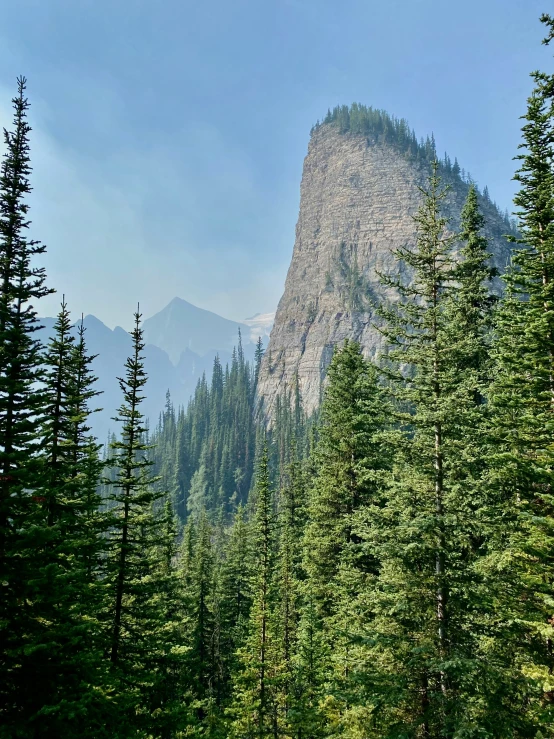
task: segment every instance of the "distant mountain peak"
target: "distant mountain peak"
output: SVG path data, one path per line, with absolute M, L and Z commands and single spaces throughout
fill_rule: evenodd
M 174 306 L 184 306 L 199 310 L 203 310 L 193 304 L 178 296 L 176 296 L 171 300 L 163 310 L 166 310 Z
M 178 364 L 182 353 L 189 350 L 200 356 L 219 350 L 231 351 L 238 341 L 239 328 L 247 335 L 248 325 L 230 320 L 208 310 L 199 307 L 179 297 L 174 297 L 167 306 L 150 318 L 146 319 L 143 323 L 145 341 L 161 348 L 166 351 L 174 365 Z

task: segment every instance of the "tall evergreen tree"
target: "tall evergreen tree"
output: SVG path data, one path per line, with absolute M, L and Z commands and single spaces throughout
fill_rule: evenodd
M 488 371 L 488 329 L 491 320 L 487 286 L 490 275 L 474 189 L 470 189 L 463 216 L 461 265 L 454 262 L 454 240 L 440 208 L 448 190 L 441 186 L 435 166 L 417 218 L 417 243 L 414 249 L 403 248 L 396 254 L 413 270 L 414 278 L 410 285 L 390 280 L 404 299 L 395 307 L 381 310 L 387 324 L 384 332 L 390 343 L 388 381 L 399 429 L 391 438 L 396 454 L 384 505 L 368 509 L 360 533 L 380 563 L 377 579 L 365 594 L 365 607 L 372 616 L 368 629 L 375 646 L 369 681 L 374 724 L 381 736 L 397 736 L 400 729 L 430 737 L 473 735 L 475 731 L 510 732 L 517 708 L 502 699 L 510 681 L 501 679 L 502 668 L 489 652 L 499 632 L 492 628 L 494 593 L 498 595 L 498 581 L 484 572 L 494 534 L 494 506 L 483 484 L 485 415 L 484 388 Z
M 188 622 L 183 622 L 182 608 L 184 589 L 177 566 L 177 522 L 170 499 L 166 498 L 165 503 L 160 506 L 154 519 L 154 526 L 146 543 L 151 548 L 146 550 L 150 585 L 151 632 L 149 641 L 148 664 L 151 676 L 148 688 L 148 702 L 146 707 L 150 712 L 147 722 L 147 730 L 161 739 L 172 739 L 179 730 L 187 729 L 192 725 L 190 704 L 191 692 L 190 675 L 186 670 L 189 662 L 186 647 Z
M 117 418 L 123 425 L 121 438 L 113 443 L 111 465 L 118 471 L 114 481 L 107 481 L 111 486 L 112 517 L 107 568 L 107 585 L 110 599 L 107 615 L 109 635 L 109 658 L 118 687 L 124 728 L 131 733 L 138 731 L 170 731 L 167 714 L 174 709 L 162 702 L 167 700 L 168 658 L 178 646 L 179 630 L 167 630 L 165 620 L 168 614 L 168 605 L 159 594 L 160 589 L 167 591 L 168 567 L 167 548 L 170 544 L 165 531 L 164 518 L 157 513 L 163 493 L 157 490 L 156 479 L 149 472 L 152 464 L 147 455 L 150 446 L 145 443 L 145 427 L 140 405 L 144 397 L 142 393 L 147 380 L 142 357 L 144 343 L 138 310 L 132 335 L 133 351 L 125 366 L 125 377 L 119 380 L 124 399 Z
M 275 636 L 273 628 L 274 622 L 275 592 L 275 520 L 273 496 L 269 473 L 269 451 L 265 441 L 258 467 L 254 492 L 255 500 L 253 531 L 254 554 L 253 599 L 250 614 L 249 632 L 244 648 L 240 651 L 242 667 L 235 680 L 232 713 L 234 720 L 231 727 L 231 736 L 258 739 L 275 736 L 276 712 L 275 687 Z
M 306 487 L 304 470 L 297 454 L 296 444 L 293 440 L 291 454 L 292 460 L 287 468 L 279 501 L 278 524 L 278 549 L 276 573 L 275 639 L 276 643 L 276 704 L 279 735 L 289 735 L 294 728 L 300 705 L 299 696 L 304 689 L 295 662 L 298 645 L 298 634 L 301 608 L 302 564 L 302 545 L 306 515 Z
M 245 643 L 248 633 L 250 609 L 252 602 L 253 549 L 252 534 L 252 522 L 246 520 L 246 509 L 240 503 L 233 519 L 232 527 L 226 542 L 222 572 L 222 592 L 221 615 L 224 668 L 224 672 L 228 694 L 231 677 L 238 674 L 240 664 L 238 656 Z
M 95 387 L 98 378 L 93 374 L 91 366 L 97 355 L 88 354 L 85 336 L 86 331 L 82 317 L 77 329 L 77 339 L 74 347 L 72 361 L 72 372 L 70 380 L 68 410 L 70 416 L 71 430 L 68 442 L 72 467 L 71 473 L 80 498 L 79 522 L 77 526 L 81 537 L 79 553 L 83 560 L 89 584 L 98 584 L 102 576 L 102 559 L 108 518 L 102 508 L 102 500 L 100 492 L 101 477 L 104 467 L 101 457 L 102 446 L 92 434 L 90 423 L 90 415 L 100 409 L 90 407 L 92 402 L 101 394 Z M 93 590 L 98 591 L 100 587 L 94 587 Z
M 255 390 L 257 388 L 261 365 L 264 353 L 263 344 L 261 336 L 259 336 L 256 345 L 254 363 L 254 381 L 253 385 Z
M 332 613 L 335 597 L 336 577 L 342 561 L 346 559 L 363 567 L 372 565 L 365 563 L 359 540 L 353 529 L 353 516 L 360 507 L 374 502 L 378 493 L 378 473 L 386 467 L 386 461 L 379 435 L 384 423 L 384 401 L 377 385 L 376 370 L 363 359 L 359 344 L 346 340 L 342 349 L 336 352 L 328 370 L 329 383 L 324 396 L 318 442 L 315 452 L 315 477 L 309 503 L 309 520 L 306 530 L 305 567 L 313 589 L 319 601 L 322 615 Z
M 187 668 L 192 687 L 198 719 L 201 724 L 210 713 L 214 687 L 217 680 L 218 666 L 216 662 L 218 655 L 215 648 L 216 632 L 214 591 L 216 562 L 212 542 L 213 531 L 204 509 L 195 523 L 195 541 L 189 567 L 189 587 L 186 592 L 187 608 L 189 619 L 190 652 L 187 662 Z
M 506 648 L 519 655 L 520 669 L 517 675 L 528 707 L 527 722 L 541 728 L 550 726 L 554 716 L 551 700 L 554 683 L 550 677 L 554 669 L 552 609 L 554 519 L 552 432 L 554 414 L 554 76 L 536 72 L 532 76 L 535 83 L 524 118 L 522 152 L 518 157 L 520 167 L 515 178 L 521 187 L 515 199 L 522 238 L 505 278 L 507 292 L 497 315 L 496 376 L 490 395 L 493 417 L 491 452 L 493 463 L 492 485 L 498 492 L 503 511 L 506 534 L 501 542 L 504 554 L 502 572 L 510 599 L 506 598 L 502 606 L 505 619 L 516 626 L 506 630 Z M 550 32 L 545 42 L 551 40 L 552 18 L 543 16 Z
M 13 730 L 19 721 L 24 723 L 20 698 L 24 691 L 19 683 L 24 646 L 23 641 L 28 629 L 34 626 L 34 614 L 28 605 L 34 601 L 28 585 L 32 573 L 28 570 L 34 548 L 32 524 L 40 502 L 33 495 L 39 484 L 36 456 L 41 444 L 35 428 L 42 418 L 43 400 L 40 383 L 44 376 L 41 364 L 40 347 L 34 333 L 40 328 L 34 306 L 36 301 L 50 292 L 46 287 L 44 269 L 35 265 L 35 258 L 45 251 L 45 246 L 28 238 L 29 221 L 27 197 L 31 191 L 30 178 L 31 173 L 29 136 L 31 129 L 27 121 L 28 102 L 25 95 L 26 79 L 18 78 L 18 95 L 13 98 L 14 118 L 12 131 L 4 130 L 5 151 L 0 171 L 0 542 L 0 580 L 3 584 L 0 615 L 3 656 L 0 669 L 0 692 L 4 715 L 2 722 Z
M 365 361 L 356 342 L 346 341 L 341 350 L 335 353 L 328 371 L 329 382 L 324 395 L 318 441 L 314 455 L 314 475 L 308 505 L 308 521 L 305 532 L 304 565 L 307 579 L 303 586 L 304 604 L 300 627 L 304 642 L 302 649 L 306 655 L 308 635 L 311 643 L 310 687 L 311 697 L 301 696 L 301 702 L 311 716 L 310 723 L 316 725 L 325 718 L 337 733 L 343 730 L 342 717 L 348 706 L 359 699 L 350 694 L 348 678 L 354 668 L 350 605 L 356 602 L 367 578 L 375 573 L 378 563 L 372 555 L 368 555 L 354 526 L 362 506 L 379 505 L 381 493 L 380 477 L 387 466 L 387 451 L 381 440 L 385 409 L 383 397 L 378 385 L 375 368 Z M 312 683 L 316 675 L 322 681 L 319 686 Z M 315 654 L 319 655 L 320 664 L 312 663 Z M 317 694 L 320 705 L 320 714 L 314 701 Z M 308 669 L 304 656 L 302 671 Z
M 88 401 L 98 393 L 93 388 L 94 379 L 88 367 L 92 359 L 86 353 L 83 327 L 79 331 L 79 343 L 75 342 L 66 305 L 64 300 L 54 328 L 55 333 L 44 355 L 45 372 L 44 385 L 45 416 L 41 431 L 42 441 L 39 482 L 34 497 L 38 505 L 33 517 L 32 536 L 33 548 L 29 555 L 29 608 L 33 615 L 32 627 L 26 630 L 24 655 L 19 666 L 22 677 L 19 699 L 24 706 L 27 725 L 34 736 L 104 736 L 107 704 L 98 688 L 103 683 L 102 644 L 99 618 L 103 605 L 99 566 L 102 546 L 103 518 L 98 509 L 100 500 L 97 490 L 101 467 L 96 442 L 89 436 Z
M 41 510 L 34 517 L 34 546 L 36 557 L 32 563 L 33 575 L 29 583 L 33 589 L 33 604 L 36 628 L 26 634 L 26 653 L 30 656 L 22 660 L 22 669 L 26 674 L 28 720 L 33 723 L 45 707 L 55 711 L 62 699 L 61 693 L 68 692 L 71 696 L 74 680 L 67 686 L 63 686 L 63 674 L 76 667 L 68 658 L 68 641 L 75 640 L 77 633 L 72 617 L 72 605 L 75 601 L 76 591 L 75 587 L 81 573 L 73 571 L 75 510 L 78 487 L 74 485 L 70 400 L 75 338 L 71 333 L 71 323 L 65 300 L 63 300 L 54 328 L 54 335 L 45 353 L 45 376 L 42 466 L 39 493 L 35 496 Z M 63 726 L 65 716 L 57 717 Z M 38 718 L 43 725 L 45 719 Z

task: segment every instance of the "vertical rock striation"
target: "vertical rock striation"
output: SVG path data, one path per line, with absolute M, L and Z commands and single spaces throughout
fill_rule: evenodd
M 414 216 L 421 202 L 420 186 L 425 185 L 431 165 L 412 160 L 392 145 L 379 142 L 362 134 L 342 133 L 333 124 L 323 124 L 313 131 L 303 170 L 300 205 L 293 256 L 260 373 L 259 392 L 267 418 L 271 421 L 277 397 L 293 390 L 298 383 L 305 410 L 311 414 L 319 404 L 323 380 L 335 346 L 349 337 L 360 342 L 367 357 L 375 357 L 382 347 L 382 338 L 375 326 L 374 301 L 398 299 L 395 291 L 381 286 L 378 273 L 400 275 L 406 268 L 394 258 L 393 249 L 415 243 Z M 495 265 L 502 272 L 509 260 L 510 246 L 504 235 L 510 228 L 494 205 L 481 197 L 481 207 L 487 222 L 486 233 L 489 237 Z M 457 228 L 468 187 L 459 177 L 446 174 L 443 182 L 452 186 L 445 202 L 445 213 L 451 220 L 452 228 Z

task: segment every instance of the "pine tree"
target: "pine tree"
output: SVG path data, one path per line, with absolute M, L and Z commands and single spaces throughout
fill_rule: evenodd
M 187 503 L 187 509 L 189 514 L 194 520 L 198 520 L 202 513 L 206 509 L 209 504 L 208 493 L 208 484 L 205 463 L 201 463 L 192 478 Z
M 80 551 L 89 584 L 94 584 L 92 590 L 96 591 L 104 589 L 100 584 L 103 574 L 103 558 L 108 517 L 102 508 L 101 485 L 101 477 L 106 467 L 101 458 L 101 446 L 91 432 L 90 415 L 100 410 L 89 406 L 101 393 L 94 388 L 97 380 L 90 367 L 97 355 L 89 355 L 86 346 L 84 321 L 82 316 L 77 329 L 77 340 L 75 345 L 72 365 L 73 369 L 70 385 L 68 409 L 70 414 L 72 429 L 70 446 L 72 459 L 74 483 L 79 490 L 80 500 L 80 512 L 78 528 L 81 536 Z
M 273 631 L 275 598 L 274 578 L 275 574 L 275 522 L 272 491 L 269 474 L 269 449 L 265 441 L 260 459 L 256 476 L 253 531 L 254 556 L 253 597 L 249 620 L 249 633 L 244 647 L 240 650 L 241 668 L 235 679 L 231 714 L 234 718 L 231 728 L 231 736 L 258 739 L 275 736 L 276 711 L 275 690 L 275 636 Z
M 329 644 L 323 625 L 316 596 L 308 579 L 304 584 L 302 590 L 302 602 L 293 662 L 294 682 L 290 708 L 287 718 L 290 729 L 290 734 L 293 739 L 321 739 L 329 735 L 328 722 L 325 707 L 326 689 L 329 676 L 328 666 L 330 661 Z
M 336 352 L 328 370 L 329 383 L 324 396 L 318 442 L 315 452 L 315 476 L 309 504 L 309 520 L 306 530 L 305 567 L 324 616 L 333 611 L 335 580 L 342 558 L 348 559 L 356 566 L 372 566 L 368 563 L 363 564 L 364 556 L 359 547 L 360 542 L 353 530 L 353 516 L 360 507 L 373 501 L 378 494 L 378 472 L 386 467 L 386 461 L 378 434 L 383 426 L 384 403 L 377 385 L 376 370 L 363 359 L 359 344 L 346 340 L 342 349 Z
M 224 559 L 222 566 L 222 591 L 221 616 L 224 669 L 224 678 L 228 686 L 232 675 L 237 675 L 239 668 L 238 653 L 244 645 L 248 632 L 248 622 L 252 599 L 253 549 L 251 538 L 251 523 L 247 521 L 244 507 L 240 503 L 233 519 L 233 524 L 226 543 Z
M 215 625 L 214 612 L 214 591 L 215 557 L 212 545 L 212 529 L 205 511 L 201 511 L 195 525 L 195 542 L 190 563 L 190 585 L 187 593 L 190 642 L 191 651 L 187 661 L 187 668 L 192 686 L 199 722 L 203 722 L 208 714 L 217 667 L 215 663 L 214 644 Z
M 170 499 L 166 499 L 162 508 L 158 510 L 153 531 L 149 543 L 152 548 L 148 558 L 152 608 L 152 627 L 148 655 L 148 667 L 153 676 L 149 689 L 150 731 L 162 739 L 172 739 L 177 731 L 190 725 L 190 676 L 186 670 L 188 663 L 188 656 L 186 652 L 186 624 L 182 620 L 183 586 L 177 567 L 177 522 Z
M 448 189 L 441 188 L 436 165 L 416 219 L 418 241 L 414 249 L 402 248 L 397 254 L 413 271 L 414 277 L 409 286 L 391 280 L 404 299 L 397 306 L 381 310 L 386 322 L 385 334 L 393 347 L 388 356 L 388 382 L 400 428 L 390 436 L 396 455 L 384 505 L 367 510 L 360 533 L 380 563 L 377 579 L 364 595 L 365 609 L 373 615 L 365 637 L 374 640 L 373 665 L 367 663 L 368 703 L 374 705 L 373 720 L 380 736 L 396 736 L 400 725 L 429 737 L 460 736 L 476 730 L 508 733 L 510 706 L 502 703 L 511 679 L 501 679 L 504 667 L 490 653 L 499 633 L 491 625 L 499 582 L 485 567 L 494 538 L 497 512 L 482 479 L 486 471 L 484 433 L 487 412 L 482 398 L 490 369 L 488 359 L 490 305 L 486 289 L 491 276 L 475 190 L 470 189 L 462 220 L 460 264 L 454 262 L 455 237 L 440 210 Z
M 45 287 L 45 270 L 34 265 L 35 258 L 45 252 L 45 247 L 27 236 L 29 226 L 27 197 L 31 191 L 30 179 L 31 174 L 29 136 L 31 129 L 27 121 L 28 102 L 25 96 L 26 79 L 18 78 L 18 95 L 13 98 L 14 118 L 12 131 L 4 130 L 5 151 L 0 171 L 0 498 L 0 580 L 3 584 L 0 615 L 3 656 L 0 671 L 2 723 L 13 731 L 25 721 L 21 701 L 28 691 L 20 684 L 25 634 L 35 626 L 34 614 L 27 604 L 34 602 L 30 584 L 33 549 L 33 520 L 42 502 L 35 493 L 40 483 L 36 457 L 41 445 L 36 429 L 42 418 L 43 400 L 40 384 L 44 376 L 41 364 L 40 347 L 34 333 L 40 328 L 34 306 L 36 301 L 51 292 Z
M 275 637 L 277 658 L 276 662 L 277 670 L 275 682 L 279 736 L 290 734 L 299 705 L 298 696 L 303 688 L 297 682 L 298 674 L 295 667 L 295 657 L 298 645 L 298 630 L 301 610 L 302 560 L 302 544 L 306 514 L 306 489 L 304 471 L 297 455 L 295 440 L 293 440 L 291 454 L 292 459 L 286 471 L 284 486 L 281 492 L 278 525 L 279 530 L 276 575 Z
M 88 434 L 88 401 L 98 393 L 93 389 L 94 378 L 87 367 L 93 359 L 87 356 L 82 325 L 79 331 L 79 341 L 76 346 L 66 305 L 64 300 L 54 328 L 55 333 L 45 353 L 44 361 L 46 369 L 44 385 L 45 417 L 42 430 L 40 485 L 34 498 L 40 503 L 33 519 L 33 550 L 28 559 L 32 574 L 28 584 L 34 594 L 31 601 L 34 627 L 26 632 L 25 657 L 21 660 L 22 686 L 19 699 L 24 703 L 27 723 L 36 736 L 50 736 L 62 733 L 66 736 L 104 736 L 107 703 L 98 687 L 103 684 L 102 643 L 99 618 L 103 605 L 99 566 L 103 542 L 104 518 L 99 511 L 100 498 L 97 491 L 101 468 L 98 445 Z
M 29 721 L 40 721 L 42 732 L 55 716 L 54 725 L 65 726 L 70 731 L 66 716 L 59 714 L 62 701 L 73 711 L 75 676 L 81 677 L 74 649 L 70 645 L 79 643 L 83 624 L 75 621 L 74 606 L 83 594 L 76 586 L 79 582 L 84 593 L 85 584 L 79 581 L 84 573 L 73 567 L 78 541 L 76 536 L 79 496 L 72 446 L 74 429 L 71 415 L 72 383 L 75 368 L 74 363 L 75 339 L 71 332 L 71 323 L 65 300 L 62 300 L 61 309 L 54 327 L 54 334 L 43 358 L 46 366 L 44 395 L 45 411 L 42 433 L 43 446 L 40 494 L 35 496 L 40 501 L 41 511 L 35 516 L 34 543 L 36 558 L 33 564 L 33 604 L 36 627 L 27 637 L 26 652 L 33 655 L 22 664 L 29 690 L 27 709 Z M 40 714 L 45 711 L 56 712 L 45 720 Z M 64 684 L 64 676 L 72 673 L 69 684 Z
M 261 365 L 264 353 L 263 343 L 260 335 L 257 340 L 255 352 L 254 367 L 254 380 L 253 385 L 255 391 L 257 389 Z
M 513 677 L 520 685 L 520 693 L 528 709 L 521 718 L 521 724 L 544 728 L 550 726 L 554 716 L 551 700 L 554 683 L 551 677 L 554 667 L 552 610 L 554 498 L 552 492 L 552 427 L 554 403 L 554 164 L 554 76 L 536 72 L 532 74 L 535 84 L 524 118 L 522 152 L 518 157 L 520 167 L 515 178 L 521 187 L 514 200 L 522 237 L 505 278 L 506 292 L 497 316 L 496 375 L 490 394 L 493 415 L 491 487 L 497 491 L 504 520 L 505 535 L 499 541 L 501 572 L 506 584 L 502 609 L 506 622 L 518 625 L 506 631 L 505 650 L 516 654 L 521 668 Z M 552 20 L 545 15 L 542 20 L 552 29 Z
M 71 331 L 71 319 L 64 296 L 54 328 L 54 336 L 47 349 L 44 360 L 47 368 L 46 376 L 45 411 L 44 429 L 42 434 L 45 452 L 44 487 L 45 496 L 44 506 L 47 526 L 51 529 L 68 514 L 64 485 L 72 485 L 74 478 L 71 468 L 74 457 L 72 446 L 74 430 L 71 414 L 71 388 L 73 369 L 72 364 L 75 354 L 75 339 Z
M 314 456 L 314 477 L 308 505 L 308 521 L 305 534 L 304 563 L 307 579 L 303 586 L 304 598 L 301 631 L 309 637 L 321 662 L 310 667 L 310 674 L 322 680 L 319 687 L 312 683 L 311 722 L 316 724 L 324 718 L 338 734 L 344 729 L 342 718 L 349 705 L 360 700 L 348 692 L 356 687 L 348 678 L 356 665 L 353 661 L 352 624 L 349 609 L 357 600 L 367 578 L 375 573 L 378 564 L 374 557 L 368 556 L 355 529 L 357 517 L 364 506 L 378 505 L 381 494 L 379 480 L 387 466 L 387 454 L 380 438 L 384 422 L 385 405 L 377 381 L 376 370 L 363 359 L 360 347 L 356 342 L 346 341 L 342 349 L 335 353 L 328 371 L 329 382 L 324 395 L 318 441 Z M 318 710 L 313 702 L 318 692 L 321 705 Z
M 179 649 L 178 633 L 172 625 L 169 633 L 164 629 L 169 606 L 160 597 L 160 591 L 168 588 L 168 561 L 167 548 L 170 544 L 158 503 L 164 494 L 156 486 L 157 480 L 149 473 L 152 463 L 148 458 L 149 445 L 145 443 L 145 425 L 139 406 L 144 397 L 142 393 L 147 380 L 142 357 L 144 343 L 138 310 L 132 335 L 133 351 L 125 366 L 125 377 L 118 380 L 124 397 L 117 420 L 123 423 L 121 439 L 113 443 L 110 464 L 118 471 L 114 481 L 108 481 L 111 486 L 112 517 L 107 568 L 107 584 L 110 601 L 108 610 L 109 658 L 120 693 L 121 716 L 128 731 L 169 731 L 167 711 L 172 714 L 173 704 L 165 710 L 159 705 L 162 695 L 164 706 L 168 696 L 167 675 L 168 664 L 172 664 L 172 650 Z
M 235 612 L 229 613 L 226 598 L 229 594 L 226 588 L 237 588 L 242 595 L 240 580 L 245 575 L 245 562 L 241 556 L 240 569 L 230 582 L 224 577 L 222 562 L 225 549 L 225 537 L 221 520 L 214 527 L 209 521 L 204 510 L 197 520 L 190 518 L 185 528 L 179 567 L 183 596 L 183 611 L 187 637 L 185 643 L 188 649 L 184 670 L 190 696 L 190 723 L 188 730 L 190 735 L 225 737 L 223 710 L 229 695 L 230 662 L 235 656 L 234 651 L 236 647 L 230 640 L 231 632 L 240 627 Z

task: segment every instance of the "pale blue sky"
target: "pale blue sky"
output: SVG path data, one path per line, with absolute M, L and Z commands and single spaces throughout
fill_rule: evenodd
M 293 247 L 302 165 L 312 124 L 335 104 L 359 101 L 408 119 L 419 136 L 434 132 L 439 152 L 448 151 L 504 207 L 512 207 L 514 161 L 532 68 L 552 69 L 552 51 L 540 45 L 544 32 L 537 18 L 548 8 L 545 0 L 334 0 L 19 0 L 0 0 L 0 123 L 6 124 L 17 74 L 26 74 L 32 106 L 34 179 L 33 236 L 48 243 L 47 265 L 50 284 L 65 294 L 74 312 L 93 313 L 109 325 L 129 326 L 137 299 L 148 317 L 177 295 L 235 320 L 276 308 Z M 59 300 L 49 297 L 40 312 L 52 314 Z

